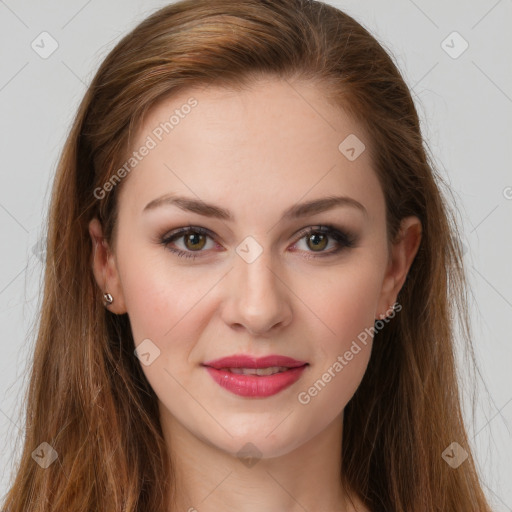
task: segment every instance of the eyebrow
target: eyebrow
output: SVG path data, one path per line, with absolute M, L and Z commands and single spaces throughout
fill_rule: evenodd
M 230 211 L 222 207 L 189 197 L 179 196 L 172 194 L 166 194 L 149 202 L 143 209 L 143 213 L 164 206 L 176 206 L 182 210 L 192 212 L 207 217 L 211 217 L 229 221 L 234 221 L 234 216 Z M 338 207 L 346 206 L 355 208 L 367 215 L 367 210 L 361 203 L 352 198 L 345 196 L 329 196 L 294 205 L 286 210 L 283 214 L 281 220 L 288 220 L 305 217 L 319 213 Z

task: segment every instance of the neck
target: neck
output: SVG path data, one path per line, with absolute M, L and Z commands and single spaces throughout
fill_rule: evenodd
M 219 512 L 227 510 L 236 510 L 240 512 L 301 512 L 305 510 L 347 512 L 357 510 L 348 504 L 352 501 L 341 485 L 341 451 L 343 416 L 339 415 L 326 429 L 299 446 L 285 449 L 283 454 L 269 457 L 261 453 L 256 446 L 246 440 L 239 442 L 241 450 L 233 454 L 197 437 L 161 407 L 162 423 L 170 458 L 176 493 L 169 501 L 172 505 L 169 510 L 173 512 Z

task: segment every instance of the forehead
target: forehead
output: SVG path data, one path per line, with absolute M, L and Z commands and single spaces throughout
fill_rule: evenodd
M 372 168 L 369 152 L 369 142 L 361 127 L 341 108 L 336 108 L 327 102 L 321 86 L 311 83 L 272 79 L 262 79 L 240 90 L 215 86 L 190 88 L 164 100 L 149 110 L 137 132 L 131 151 L 139 152 L 145 146 L 151 148 L 136 163 L 123 184 L 123 194 L 130 195 L 132 207 L 140 212 L 147 202 L 166 192 L 185 194 L 209 202 L 228 201 L 244 209 L 256 205 L 287 204 L 336 192 L 353 196 L 359 201 L 376 201 L 381 193 L 377 178 Z

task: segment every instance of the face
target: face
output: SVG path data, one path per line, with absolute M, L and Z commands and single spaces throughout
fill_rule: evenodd
M 212 87 L 189 90 L 164 101 L 151 110 L 139 130 L 134 147 L 136 163 L 120 185 L 117 234 L 106 260 L 95 262 L 95 274 L 101 289 L 114 295 L 113 313 L 127 312 L 144 373 L 158 398 L 162 421 L 172 422 L 209 444 L 234 455 L 247 442 L 254 444 L 265 458 L 286 454 L 322 432 L 342 413 L 365 373 L 372 345 L 370 330 L 378 316 L 391 310 L 415 251 L 414 243 L 391 246 L 387 240 L 384 197 L 369 155 L 370 142 L 360 127 L 345 112 L 326 103 L 318 85 L 263 79 L 242 92 Z M 234 355 L 262 358 L 271 355 L 286 356 L 306 365 L 268 377 L 210 370 L 204 363 Z M 96 222 L 90 223 L 91 234 L 96 241 L 102 232 Z M 287 366 L 281 359 L 262 366 Z M 218 364 L 233 367 L 236 361 Z M 329 203 L 321 200 L 343 198 Z

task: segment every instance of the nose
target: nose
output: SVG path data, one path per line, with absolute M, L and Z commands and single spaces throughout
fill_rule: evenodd
M 284 276 L 278 275 L 277 269 L 272 267 L 271 255 L 264 251 L 255 261 L 248 263 L 241 258 L 236 257 L 235 268 L 229 273 L 228 298 L 225 303 L 222 316 L 227 325 L 236 330 L 245 330 L 252 336 L 264 337 L 274 335 L 278 329 L 286 327 L 292 320 L 292 309 L 290 301 L 292 294 Z

